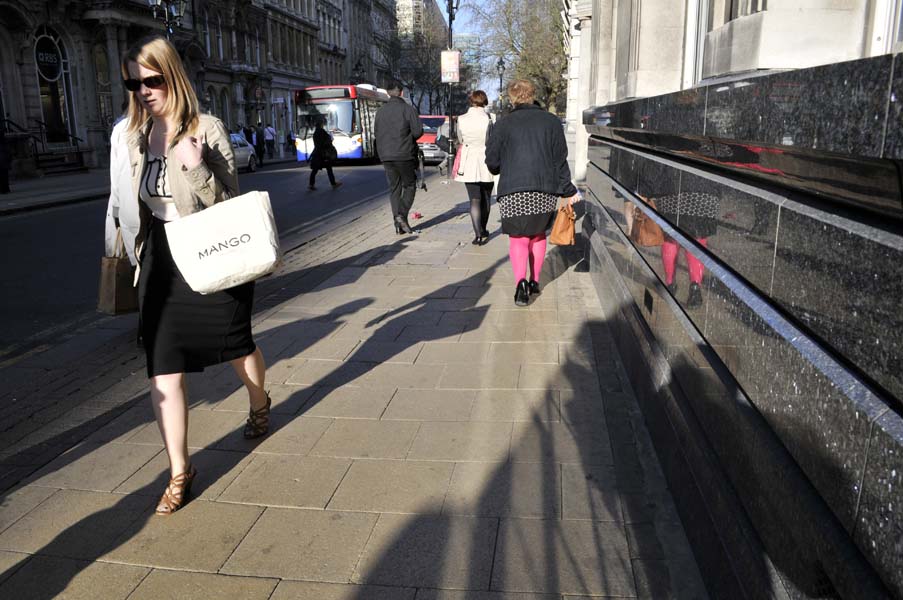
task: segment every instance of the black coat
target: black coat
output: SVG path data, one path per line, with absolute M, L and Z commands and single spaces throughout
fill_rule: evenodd
M 332 139 L 327 131 L 321 127 L 317 127 L 313 135 L 314 149 L 310 157 L 310 165 L 312 169 L 321 169 L 328 166 L 332 166 L 337 157 L 337 153 L 333 143 Z
M 393 97 L 378 110 L 374 121 L 376 148 L 381 161 L 400 161 L 413 160 L 417 159 L 418 147 L 416 141 L 423 133 L 422 125 L 416 110 L 399 97 Z
M 492 174 L 501 174 L 496 195 L 501 196 L 522 191 L 539 191 L 566 197 L 574 195 L 577 191 L 571 180 L 571 173 L 567 162 L 568 152 L 562 125 L 558 118 L 539 107 L 528 104 L 517 105 L 507 116 L 498 121 L 493 128 L 486 151 L 485 163 Z

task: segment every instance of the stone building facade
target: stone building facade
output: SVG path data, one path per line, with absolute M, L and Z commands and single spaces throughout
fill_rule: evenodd
M 569 126 L 576 134 L 577 176 L 585 175 L 582 228 L 586 265 L 602 305 L 606 332 L 625 361 L 625 377 L 637 399 L 711 598 L 903 598 L 903 411 L 900 286 L 903 257 L 903 137 L 899 125 L 903 120 L 903 0 L 577 0 L 566 4 L 571 53 Z M 680 573 L 661 573 L 660 581 L 679 581 Z M 653 506 L 647 517 L 654 523 L 662 513 Z M 674 597 L 663 590 L 653 597 Z
M 164 34 L 163 23 L 155 18 L 146 0 L 0 0 L 0 115 L 14 154 L 13 177 L 49 173 L 55 163 L 95 167 L 107 164 L 109 134 L 126 96 L 120 81 L 120 56 L 138 39 L 152 33 Z M 346 13 L 342 0 L 197 0 L 190 2 L 180 26 L 175 27 L 171 39 L 179 51 L 204 110 L 219 116 L 230 128 L 251 124 L 273 124 L 282 140 L 291 127 L 293 89 L 324 83 L 348 83 Z M 394 35 L 394 18 L 389 28 L 372 42 L 383 44 L 386 36 Z M 386 13 L 387 1 L 371 2 Z M 385 76 L 385 62 L 373 66 Z

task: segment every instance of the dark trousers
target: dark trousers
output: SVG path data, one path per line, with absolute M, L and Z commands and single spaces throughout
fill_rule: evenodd
M 255 147 L 255 152 L 257 159 L 258 164 L 262 167 L 264 163 L 265 146 L 261 144 Z
M 331 185 L 335 186 L 336 182 L 333 171 L 331 166 L 324 166 L 323 168 L 326 172 Z M 316 168 L 311 168 L 309 179 L 309 187 L 314 187 L 317 173 L 322 169 Z
M 417 162 L 413 160 L 406 161 L 384 161 L 383 165 L 389 186 L 391 206 L 393 217 L 402 219 L 407 222 L 408 214 L 413 204 L 416 188 L 416 170 Z
M 267 153 L 267 157 L 272 159 L 274 157 L 275 147 L 275 140 L 265 140 L 265 142 Z
M 493 182 L 467 182 L 465 185 L 470 201 L 470 213 L 475 234 L 476 237 L 480 237 L 487 228 L 490 211 L 490 199 L 493 186 Z
M 0 167 L 0 194 L 10 193 L 9 178 L 9 170 L 5 167 Z

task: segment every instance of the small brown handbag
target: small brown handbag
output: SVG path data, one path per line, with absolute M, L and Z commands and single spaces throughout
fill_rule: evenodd
M 633 224 L 630 233 L 630 238 L 636 245 L 647 247 L 661 246 L 664 241 L 664 235 L 660 226 L 647 216 L 645 212 L 638 207 L 634 206 Z M 641 197 L 644 202 L 653 209 L 657 209 L 654 199 L 648 199 Z
M 557 215 L 553 224 L 549 240 L 552 244 L 561 245 L 575 245 L 575 223 L 576 215 L 574 209 L 569 203 L 565 202 L 558 210 Z
M 133 312 L 138 309 L 138 289 L 133 285 L 134 269 L 127 256 L 121 234 L 121 230 L 117 229 L 117 236 L 114 256 L 108 257 L 102 257 L 99 290 L 98 311 L 106 314 L 115 315 Z

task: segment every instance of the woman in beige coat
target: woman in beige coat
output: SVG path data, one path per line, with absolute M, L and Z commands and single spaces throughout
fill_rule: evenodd
M 475 90 L 468 95 L 470 106 L 468 112 L 458 117 L 458 127 L 457 138 L 462 147 L 462 152 L 456 179 L 465 183 L 470 203 L 470 213 L 475 234 L 472 244 L 477 245 L 485 244 L 489 237 L 487 227 L 490 210 L 490 198 L 493 187 L 494 177 L 485 164 L 486 138 L 492 119 L 485 109 L 489 99 L 482 90 Z
M 172 259 L 164 224 L 189 215 L 238 194 L 238 179 L 229 134 L 219 119 L 199 113 L 197 97 L 173 45 L 159 36 L 143 39 L 126 53 L 121 66 L 125 87 L 131 92 L 125 134 L 127 165 L 114 163 L 111 197 L 137 205 L 118 215 L 130 214 L 137 217 L 130 227 L 136 231 L 129 254 L 138 265 L 139 327 L 146 355 L 151 400 L 170 464 L 171 478 L 157 506 L 156 514 L 170 514 L 184 505 L 197 472 L 190 462 L 187 441 L 188 415 L 185 373 L 201 371 L 208 366 L 229 361 L 249 392 L 250 412 L 244 437 L 257 437 L 267 433 L 270 401 L 265 389 L 265 363 L 252 337 L 250 321 L 254 290 L 253 282 L 207 295 L 197 294 L 186 285 Z M 131 178 L 119 177 L 120 168 L 126 169 Z

